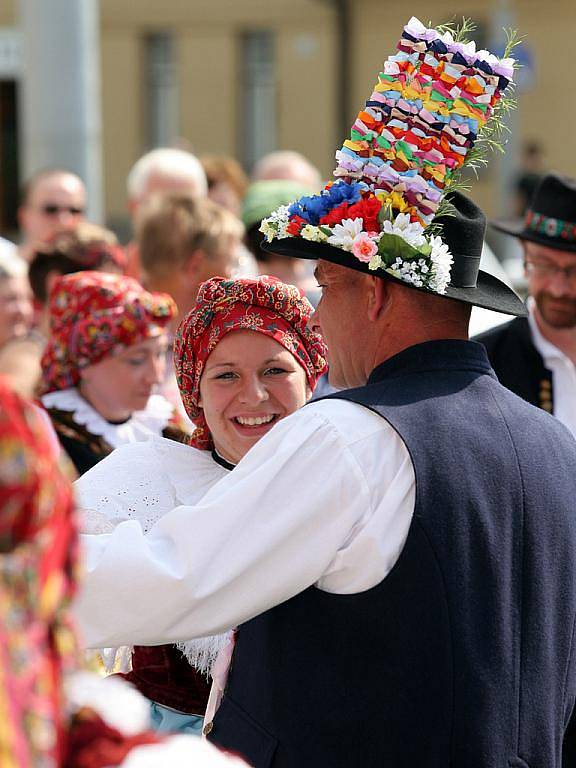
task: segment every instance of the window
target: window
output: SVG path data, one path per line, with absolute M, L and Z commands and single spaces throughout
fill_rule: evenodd
M 172 145 L 179 132 L 179 116 L 177 72 L 175 58 L 175 42 L 172 34 L 164 32 L 148 35 L 145 40 L 146 114 L 146 125 L 147 129 L 146 140 L 149 148 Z
M 277 145 L 276 112 L 276 94 L 274 37 L 272 32 L 264 30 L 245 33 L 242 37 L 241 46 L 242 97 L 241 135 L 241 158 L 246 168 L 250 170 L 259 158 L 275 149 Z
M 0 232 L 5 235 L 13 235 L 17 229 L 16 215 L 18 204 L 18 198 L 19 180 L 18 165 L 19 152 L 18 148 L 17 103 L 17 85 L 15 81 L 0 80 L 0 168 L 2 172 L 0 176 Z

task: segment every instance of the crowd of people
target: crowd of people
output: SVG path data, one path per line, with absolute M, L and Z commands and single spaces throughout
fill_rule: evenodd
M 122 246 L 113 232 L 86 219 L 87 192 L 80 177 L 64 168 L 42 169 L 24 183 L 19 211 L 20 242 L 0 241 L 0 765 L 10 768 L 76 768 L 249 765 L 258 768 L 356 767 L 553 768 L 576 766 L 576 644 L 576 179 L 542 172 L 519 223 L 490 222 L 522 245 L 528 292 L 526 299 L 479 266 L 487 225 L 483 212 L 457 188 L 458 174 L 513 79 L 513 64 L 411 19 L 337 156 L 334 178 L 326 183 L 313 165 L 297 152 L 277 151 L 260 159 L 249 178 L 233 158 L 157 148 L 136 161 L 126 180 L 133 239 Z M 471 307 L 516 317 L 469 341 Z

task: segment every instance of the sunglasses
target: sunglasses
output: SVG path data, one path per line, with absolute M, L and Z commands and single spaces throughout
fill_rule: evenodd
M 74 216 L 79 216 L 84 214 L 84 208 L 72 206 L 60 206 L 56 204 L 47 203 L 40 208 L 43 214 L 47 216 L 54 216 L 60 213 L 68 213 Z

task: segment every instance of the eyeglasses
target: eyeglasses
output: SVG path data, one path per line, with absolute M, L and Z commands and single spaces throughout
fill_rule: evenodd
M 526 270 L 529 275 L 533 275 L 541 278 L 550 279 L 562 273 L 568 283 L 576 285 L 576 264 L 566 267 L 562 267 L 547 261 L 537 261 L 525 260 L 525 266 Z
M 84 214 L 84 209 L 80 207 L 70 206 L 60 206 L 56 204 L 48 203 L 40 207 L 40 211 L 47 216 L 54 216 L 60 213 L 68 213 L 74 216 L 79 216 Z

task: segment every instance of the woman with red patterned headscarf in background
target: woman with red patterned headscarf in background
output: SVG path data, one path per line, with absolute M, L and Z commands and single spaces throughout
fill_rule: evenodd
M 266 276 L 255 279 L 226 280 L 214 277 L 202 285 L 195 306 L 180 325 L 175 344 L 175 363 L 179 388 L 187 413 L 197 426 L 188 447 L 160 439 L 122 447 L 75 483 L 77 495 L 85 516 L 84 527 L 90 533 L 106 532 L 125 519 L 137 519 L 146 532 L 164 513 L 181 504 L 195 503 L 222 478 L 273 425 L 306 403 L 326 366 L 324 345 L 320 337 L 307 327 L 313 308 L 298 289 Z M 199 733 L 202 727 L 209 691 L 207 676 L 218 653 L 230 649 L 231 639 L 227 634 L 170 646 L 135 647 L 132 657 L 132 670 L 126 677 L 152 701 L 153 720 L 159 730 Z
M 121 444 L 148 439 L 151 435 L 162 435 L 179 440 L 185 439 L 173 405 L 153 391 L 163 378 L 168 340 L 166 328 L 176 311 L 174 303 L 168 295 L 146 292 L 136 280 L 122 275 L 89 271 L 62 276 L 56 279 L 50 297 L 50 337 L 42 358 L 42 403 L 48 412 L 63 447 L 80 476 Z

